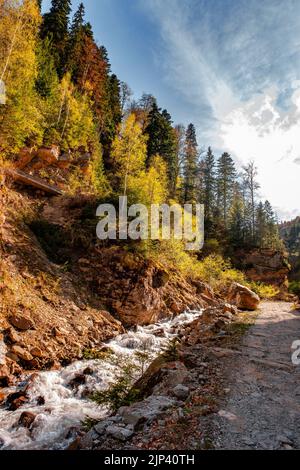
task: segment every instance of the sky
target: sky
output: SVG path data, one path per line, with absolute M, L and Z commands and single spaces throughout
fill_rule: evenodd
M 192 121 L 196 126 L 199 146 L 204 149 L 211 145 L 217 158 L 224 150 L 231 154 L 240 168 L 250 160 L 254 160 L 259 172 L 260 197 L 271 201 L 281 220 L 288 220 L 300 214 L 300 0 L 83 0 L 86 7 L 86 18 L 92 23 L 96 40 L 107 48 L 113 71 L 123 81 L 127 82 L 137 98 L 144 92 L 153 94 L 162 108 L 166 108 L 171 113 L 174 123 L 188 124 Z M 44 0 L 43 5 L 44 10 L 49 9 L 50 1 Z M 73 0 L 74 10 L 80 1 Z

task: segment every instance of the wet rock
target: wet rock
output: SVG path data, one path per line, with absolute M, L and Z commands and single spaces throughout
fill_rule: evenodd
M 128 440 L 133 437 L 134 432 L 131 430 L 127 428 L 123 428 L 115 425 L 110 425 L 112 426 L 108 426 L 106 430 L 106 434 L 116 439 L 124 442 Z
M 17 345 L 14 345 L 12 348 L 12 353 L 19 357 L 21 359 L 25 361 L 31 361 L 33 358 L 33 356 L 27 351 L 23 348 Z
M 0 387 L 8 387 L 12 379 L 9 368 L 8 368 L 6 364 L 2 364 L 1 366 L 0 364 Z
M 19 395 L 14 399 L 13 400 L 11 396 L 7 397 L 6 404 L 7 402 L 8 406 L 9 411 L 15 411 L 22 407 L 28 400 L 28 399 L 24 394 L 24 392 L 23 391 L 21 395 L 17 393 L 11 394 L 14 395 Z
M 34 328 L 34 324 L 32 320 L 31 320 L 29 316 L 19 315 L 15 314 L 17 315 L 12 315 L 9 320 L 12 325 L 16 328 L 21 331 L 26 331 Z
M 45 405 L 45 398 L 43 396 L 39 396 L 37 399 L 37 404 L 38 406 L 42 406 Z
M 18 423 L 18 425 L 24 427 L 28 429 L 30 429 L 32 425 L 35 420 L 36 416 L 34 413 L 30 412 L 23 412 L 20 417 Z
M 181 400 L 185 400 L 188 398 L 190 391 L 189 393 L 189 388 L 183 385 L 178 384 L 172 391 L 175 397 Z
M 86 375 L 82 374 L 76 374 L 74 378 L 69 382 L 69 386 L 73 388 L 79 387 L 80 385 L 84 385 L 86 382 Z
M 5 402 L 6 396 L 6 395 L 0 392 L 0 405 L 1 405 Z
M 233 283 L 230 287 L 226 295 L 227 300 L 231 303 L 235 305 L 239 308 L 243 310 L 248 310 L 252 311 L 257 309 L 260 301 L 260 299 L 257 294 L 256 294 L 248 288 L 242 285 L 237 283 Z

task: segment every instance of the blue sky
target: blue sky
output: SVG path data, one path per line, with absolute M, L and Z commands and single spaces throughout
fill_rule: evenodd
M 97 41 L 108 49 L 113 71 L 123 80 L 127 82 L 138 97 L 144 92 L 151 93 L 156 96 L 161 107 L 167 108 L 172 115 L 174 122 L 186 124 L 192 121 L 196 125 L 199 143 L 202 148 L 212 145 L 217 155 L 223 150 L 229 151 L 241 166 L 253 158 L 259 170 L 262 197 L 270 199 L 282 218 L 290 218 L 300 213 L 300 0 L 85 0 L 87 19 L 92 23 Z M 44 0 L 44 8 L 49 7 L 50 1 Z M 73 0 L 74 9 L 80 1 Z

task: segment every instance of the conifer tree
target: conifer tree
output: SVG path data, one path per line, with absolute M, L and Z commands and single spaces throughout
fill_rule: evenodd
M 71 10 L 71 0 L 52 0 L 52 5 L 50 11 L 44 15 L 44 19 L 41 31 L 41 35 L 42 39 L 49 37 L 51 41 L 53 53 L 58 73 L 61 77 L 64 71 L 66 58 L 69 35 L 69 17 Z
M 256 200 L 257 192 L 260 187 L 259 183 L 257 181 L 257 169 L 253 161 L 250 161 L 248 165 L 243 168 L 244 172 L 244 180 L 246 192 L 246 197 L 247 197 L 251 215 L 251 230 L 252 242 L 255 238 L 255 222 Z
M 171 116 L 169 114 L 166 110 L 161 111 L 158 107 L 156 101 L 154 100 L 147 118 L 148 123 L 145 129 L 145 134 L 148 135 L 147 152 L 147 165 L 154 155 L 160 155 L 164 160 L 167 166 L 169 189 L 170 194 L 174 193 L 174 188 L 176 188 L 177 178 L 176 149 L 176 138 L 172 124 Z
M 237 178 L 235 166 L 234 162 L 230 155 L 226 152 L 218 159 L 217 170 L 218 199 L 218 203 L 221 215 L 224 228 L 227 229 L 228 216 L 230 208 L 232 203 L 234 190 L 234 184 Z
M 197 197 L 197 185 L 198 163 L 198 145 L 196 135 L 196 131 L 194 126 L 191 122 L 188 127 L 186 133 L 185 143 L 184 164 L 184 202 L 192 202 L 196 201 Z
M 206 231 L 208 234 L 211 230 L 213 225 L 213 218 L 215 202 L 216 188 L 215 168 L 216 164 L 215 162 L 215 158 L 212 152 L 211 147 L 209 147 L 208 151 L 203 163 L 203 189 L 204 193 L 205 213 L 205 223 Z

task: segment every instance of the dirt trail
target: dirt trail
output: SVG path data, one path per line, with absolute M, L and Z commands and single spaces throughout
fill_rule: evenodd
M 228 377 L 228 385 L 227 396 L 217 417 L 217 430 L 214 444 L 217 449 L 300 449 L 300 367 L 292 364 L 292 351 L 291 347 L 294 341 L 300 340 L 300 311 L 291 311 L 291 304 L 279 302 L 267 302 L 262 304 L 261 311 L 255 323 L 246 334 L 237 352 L 226 359 L 226 365 Z

